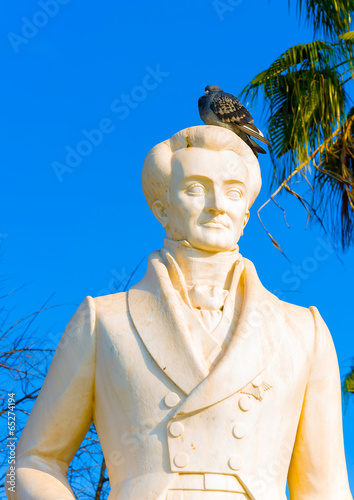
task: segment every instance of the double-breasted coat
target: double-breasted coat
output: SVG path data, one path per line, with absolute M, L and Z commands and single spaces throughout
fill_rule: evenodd
M 251 262 L 243 258 L 244 299 L 236 322 L 229 321 L 234 331 L 225 353 L 209 373 L 191 339 L 192 325 L 185 311 L 181 311 L 165 264 L 159 252 L 151 254 L 146 276 L 127 293 L 85 299 L 69 323 L 61 339 L 44 383 L 17 448 L 17 470 L 16 493 L 8 493 L 9 499 L 62 500 L 75 498 L 66 478 L 67 469 L 90 425 L 94 421 L 106 461 L 111 487 L 110 500 L 163 500 L 185 474 L 203 474 L 213 482 L 215 478 L 235 478 L 248 498 L 258 500 L 284 500 L 287 478 L 291 500 L 351 500 L 347 477 L 342 433 L 340 380 L 335 350 L 329 331 L 316 308 L 307 309 L 282 302 L 263 287 Z

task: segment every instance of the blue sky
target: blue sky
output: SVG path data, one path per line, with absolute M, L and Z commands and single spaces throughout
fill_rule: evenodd
M 134 279 L 142 276 L 149 253 L 162 246 L 163 232 L 149 211 L 141 190 L 141 173 L 144 157 L 151 147 L 184 127 L 201 124 L 196 102 L 207 84 L 216 84 L 237 95 L 250 80 L 290 46 L 311 41 L 313 33 L 297 23 L 295 7 L 289 13 L 286 0 L 224 0 L 228 10 L 221 11 L 212 0 L 136 2 L 61 0 L 56 2 L 24 0 L 14 2 L 2 1 L 0 52 L 2 63 L 0 128 L 1 132 L 0 233 L 1 274 L 7 276 L 8 290 L 27 285 L 8 300 L 14 319 L 36 310 L 55 292 L 51 303 L 64 305 L 38 317 L 41 333 L 57 340 L 77 305 L 88 295 L 96 296 L 113 290 L 114 281 L 123 279 L 145 258 Z M 283 195 L 279 199 L 286 209 L 290 230 L 285 226 L 281 212 L 271 205 L 263 213 L 264 220 L 274 236 L 280 241 L 292 263 L 287 262 L 273 246 L 257 220 L 256 209 L 268 198 L 271 167 L 269 156 L 260 158 L 263 177 L 262 191 L 251 212 L 251 219 L 240 243 L 241 253 L 253 261 L 265 286 L 286 300 L 305 306 L 316 305 L 330 328 L 337 350 L 342 375 L 348 371 L 354 352 L 352 312 L 353 250 L 338 256 L 316 224 L 306 228 L 306 212 L 294 201 Z M 346 449 L 350 480 L 354 490 L 354 407 L 352 402 L 344 415 Z M 262 126 L 262 105 L 261 101 L 251 110 L 258 125 Z

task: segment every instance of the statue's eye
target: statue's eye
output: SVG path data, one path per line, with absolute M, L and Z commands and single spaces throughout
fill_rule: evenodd
M 194 185 L 190 187 L 187 191 L 187 194 L 194 196 L 200 196 L 204 195 L 205 191 L 204 187 L 202 185 L 198 184 L 199 185 Z
M 242 191 L 239 189 L 230 189 L 226 194 L 229 199 L 234 200 L 238 200 L 242 198 Z

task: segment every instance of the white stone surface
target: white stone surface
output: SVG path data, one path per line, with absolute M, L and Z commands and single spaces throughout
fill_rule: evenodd
M 287 477 L 291 500 L 351 500 L 347 477 L 342 435 L 340 382 L 336 354 L 329 331 L 315 307 L 308 309 L 282 302 L 262 287 L 252 263 L 239 254 L 237 243 L 249 218 L 249 209 L 259 191 L 261 182 L 258 161 L 242 140 L 228 130 L 210 126 L 188 128 L 154 148 L 146 159 L 143 177 L 145 194 L 152 210 L 166 230 L 165 248 L 150 255 L 147 272 L 143 279 L 128 292 L 95 298 L 87 297 L 69 323 L 60 342 L 44 384 L 18 445 L 16 491 L 7 498 L 14 500 L 67 500 L 75 498 L 66 479 L 67 469 L 93 419 L 106 460 L 111 487 L 110 500 L 223 500 L 231 499 L 284 500 Z

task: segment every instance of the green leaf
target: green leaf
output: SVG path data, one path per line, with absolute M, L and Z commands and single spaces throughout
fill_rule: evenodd
M 346 95 L 337 65 L 342 63 L 341 52 L 338 46 L 319 41 L 315 41 L 309 44 L 299 45 L 290 48 L 274 61 L 268 69 L 258 74 L 242 92 L 253 101 L 262 93 L 266 101 L 264 109 L 268 128 L 268 135 L 272 145 L 271 150 L 271 156 L 276 174 L 273 179 L 273 183 L 280 184 L 298 164 L 304 162 L 309 156 L 326 138 L 330 137 L 333 132 L 345 118 Z
M 330 143 L 320 156 L 314 180 L 314 202 L 317 206 L 317 210 L 323 220 L 327 220 L 328 225 L 331 229 L 332 235 L 335 240 L 339 240 L 343 249 L 348 248 L 353 241 L 354 229 L 354 122 L 353 118 L 354 112 L 354 108 L 352 108 L 349 113 L 334 141 Z
M 354 0 L 297 0 L 297 5 L 300 16 L 304 12 L 307 23 L 308 24 L 313 26 L 315 35 L 319 34 L 328 37 L 333 40 L 339 35 L 349 31 L 350 29 L 351 15 L 354 10 Z
M 348 32 L 343 34 L 338 37 L 341 39 L 347 41 L 354 41 L 354 31 L 350 31 Z
M 353 42 L 354 32 L 350 30 L 351 14 L 354 10 L 354 0 L 296 0 L 300 14 L 305 14 L 308 23 L 313 25 L 314 31 L 325 36 L 326 41 L 316 40 L 310 43 L 298 45 L 290 48 L 282 54 L 266 69 L 256 75 L 242 93 L 253 103 L 260 96 L 264 98 L 263 110 L 267 128 L 266 134 L 271 142 L 270 153 L 273 166 L 271 186 L 279 186 L 294 195 L 295 191 L 290 186 L 293 171 L 300 172 L 306 176 L 312 165 L 316 168 L 306 179 L 309 183 L 313 194 L 309 201 L 302 198 L 308 209 L 309 214 L 318 215 L 320 221 L 324 220 L 329 224 L 334 238 L 346 249 L 354 241 L 354 144 L 352 116 L 354 109 L 347 115 L 348 98 L 346 92 L 348 82 L 352 82 L 354 71 Z

